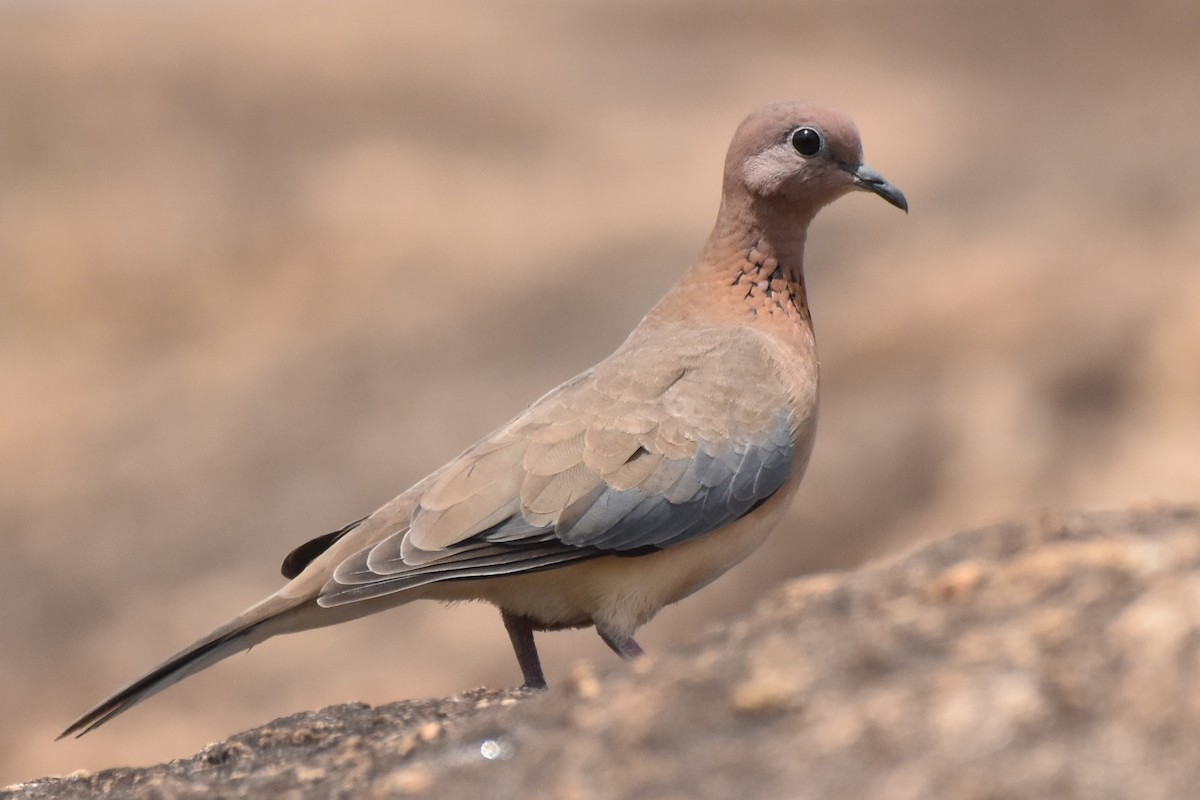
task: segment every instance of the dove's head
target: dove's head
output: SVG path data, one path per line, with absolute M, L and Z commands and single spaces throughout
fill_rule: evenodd
M 727 201 L 739 195 L 746 196 L 760 213 L 768 211 L 792 218 L 809 219 L 822 207 L 853 190 L 869 191 L 907 212 L 907 201 L 899 190 L 863 163 L 862 145 L 856 126 L 849 117 L 833 109 L 813 103 L 787 102 L 768 105 L 752 113 L 739 127 L 731 143 L 725 165 L 725 196 Z

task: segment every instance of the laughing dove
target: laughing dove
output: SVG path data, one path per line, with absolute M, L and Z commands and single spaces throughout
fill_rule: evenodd
M 590 625 L 623 658 L 642 653 L 632 634 L 665 606 L 697 591 L 746 557 L 763 542 L 798 487 L 812 448 L 817 408 L 818 367 L 802 271 L 807 228 L 819 209 L 852 190 L 866 190 L 907 211 L 904 195 L 863 163 L 859 134 L 851 120 L 835 110 L 809 103 L 779 103 L 755 111 L 738 127 L 725 160 L 722 198 L 716 224 L 697 262 L 608 358 L 546 394 L 509 422 L 367 517 L 298 547 L 283 562 L 288 584 L 87 712 L 61 734 L 84 733 L 188 675 L 278 634 L 338 623 L 418 599 L 488 601 L 499 608 L 528 688 L 546 686 L 532 632 Z

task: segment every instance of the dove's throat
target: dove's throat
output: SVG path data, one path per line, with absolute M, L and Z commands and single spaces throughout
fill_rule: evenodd
M 722 205 L 716 224 L 696 265 L 686 273 L 646 319 L 649 323 L 689 320 L 720 324 L 769 326 L 784 334 L 788 329 L 806 339 L 811 337 L 811 322 L 803 274 L 804 252 L 807 230 L 812 214 L 797 215 L 794 207 L 786 214 L 776 214 L 751 202 L 731 202 L 727 200 Z

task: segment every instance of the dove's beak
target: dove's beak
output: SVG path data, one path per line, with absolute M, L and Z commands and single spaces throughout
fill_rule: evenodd
M 875 193 L 891 204 L 908 213 L 908 204 L 906 198 L 898 188 L 891 184 L 882 176 L 864 164 L 854 165 L 845 164 L 841 167 L 851 174 L 855 186 L 861 189 Z

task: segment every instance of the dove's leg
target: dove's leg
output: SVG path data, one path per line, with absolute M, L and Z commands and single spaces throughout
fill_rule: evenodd
M 547 686 L 534 640 L 533 628 L 528 618 L 501 610 L 502 618 L 524 678 L 524 689 L 545 689 Z
M 623 659 L 628 660 L 641 656 L 644 652 L 638 643 L 630 636 L 619 636 L 608 633 L 598 628 L 597 631 L 605 643 L 616 653 Z

